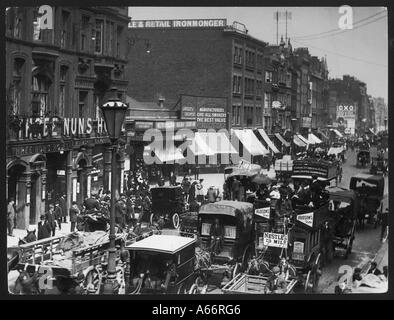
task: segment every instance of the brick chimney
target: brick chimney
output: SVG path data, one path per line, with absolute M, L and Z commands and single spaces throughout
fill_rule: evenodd
M 158 104 L 160 108 L 164 108 L 164 104 L 165 98 L 163 96 L 159 96 L 158 100 Z

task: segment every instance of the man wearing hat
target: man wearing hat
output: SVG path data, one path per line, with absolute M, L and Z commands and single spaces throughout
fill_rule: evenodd
M 45 217 L 48 222 L 51 229 L 52 235 L 53 236 L 55 236 L 56 226 L 54 211 L 54 207 L 53 204 L 49 204 L 49 210 L 46 212 Z
M 266 287 L 268 289 L 270 293 L 279 293 L 286 289 L 287 284 L 284 278 L 279 276 L 281 271 L 279 267 L 275 265 L 272 269 L 272 274 L 268 277 Z
M 66 199 L 66 195 L 64 194 L 62 194 L 59 200 L 59 205 L 62 211 L 62 215 L 63 223 L 67 223 L 67 210 Z
M 56 220 L 59 227 L 59 230 L 61 230 L 61 226 L 62 220 L 63 215 L 62 210 L 59 204 L 59 202 L 56 202 L 55 204 L 55 208 L 54 215 Z
M 15 205 L 14 198 L 10 198 L 8 202 L 7 211 L 7 220 L 8 234 L 9 236 L 13 236 L 14 223 L 15 217 Z
M 52 229 L 51 231 L 51 226 L 50 226 L 48 221 L 45 217 L 45 215 L 41 215 L 40 217 L 40 221 L 38 224 L 38 236 L 37 240 L 46 239 L 44 238 L 49 238 L 51 235 Z
M 80 212 L 78 208 L 77 203 L 76 201 L 73 201 L 72 206 L 69 211 L 69 212 L 71 227 L 70 231 L 73 232 L 74 232 L 77 220 L 79 213 Z

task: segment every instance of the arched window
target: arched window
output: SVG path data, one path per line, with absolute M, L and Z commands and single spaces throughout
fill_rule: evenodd
M 20 113 L 21 109 L 21 104 L 22 82 L 22 76 L 24 72 L 23 69 L 25 64 L 25 60 L 21 58 L 18 57 L 13 60 L 13 73 L 12 82 L 10 86 L 11 110 L 12 108 L 11 113 L 15 115 Z
M 63 65 L 60 67 L 60 71 L 59 92 L 59 111 L 58 109 L 59 116 L 64 117 L 65 115 L 66 106 L 69 101 L 68 96 L 69 89 L 68 86 L 69 81 L 68 80 L 68 67 Z

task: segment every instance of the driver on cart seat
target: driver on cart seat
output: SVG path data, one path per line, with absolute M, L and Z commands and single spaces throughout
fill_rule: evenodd
M 220 225 L 220 222 L 218 218 L 215 218 L 215 223 L 211 226 L 210 231 L 211 244 L 210 246 L 212 253 L 217 254 L 221 253 L 220 252 L 221 246 L 224 236 L 224 230 L 222 225 Z

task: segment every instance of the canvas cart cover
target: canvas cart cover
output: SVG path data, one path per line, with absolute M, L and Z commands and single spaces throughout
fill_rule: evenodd
M 199 215 L 223 215 L 232 216 L 238 219 L 240 218 L 244 219 L 244 217 L 252 218 L 253 210 L 253 204 L 246 202 L 232 201 L 224 200 L 213 203 L 209 203 L 201 206 L 199 213 Z
M 382 176 L 365 174 L 360 173 L 355 176 L 352 177 L 350 181 L 350 189 L 355 190 L 356 188 L 357 182 L 365 181 L 366 182 L 370 184 L 376 185 L 378 189 L 378 195 L 383 198 L 384 192 L 384 179 Z
M 267 144 L 270 149 L 275 153 L 279 153 L 279 151 L 271 140 L 266 133 L 264 129 L 258 129 L 258 131 L 264 140 Z
M 329 193 L 330 200 L 348 202 L 355 201 L 356 199 L 356 193 L 352 190 L 347 189 L 339 187 L 334 186 L 327 189 Z
M 343 152 L 344 150 L 342 146 L 340 147 L 331 147 L 328 152 L 327 154 L 330 155 L 332 154 L 337 155 Z
M 251 129 L 246 129 L 242 130 L 233 130 L 233 131 L 235 135 L 239 140 L 242 144 L 252 156 L 262 155 L 266 155 L 270 153 L 269 152 L 261 143 L 255 135 Z
M 311 177 L 315 175 L 319 178 L 326 180 L 330 180 L 336 177 L 337 172 L 337 168 L 335 164 L 329 161 L 322 160 L 308 159 L 304 159 L 300 160 L 293 160 L 293 174 L 296 178 L 298 176 L 303 177 L 303 176 L 307 177 Z

